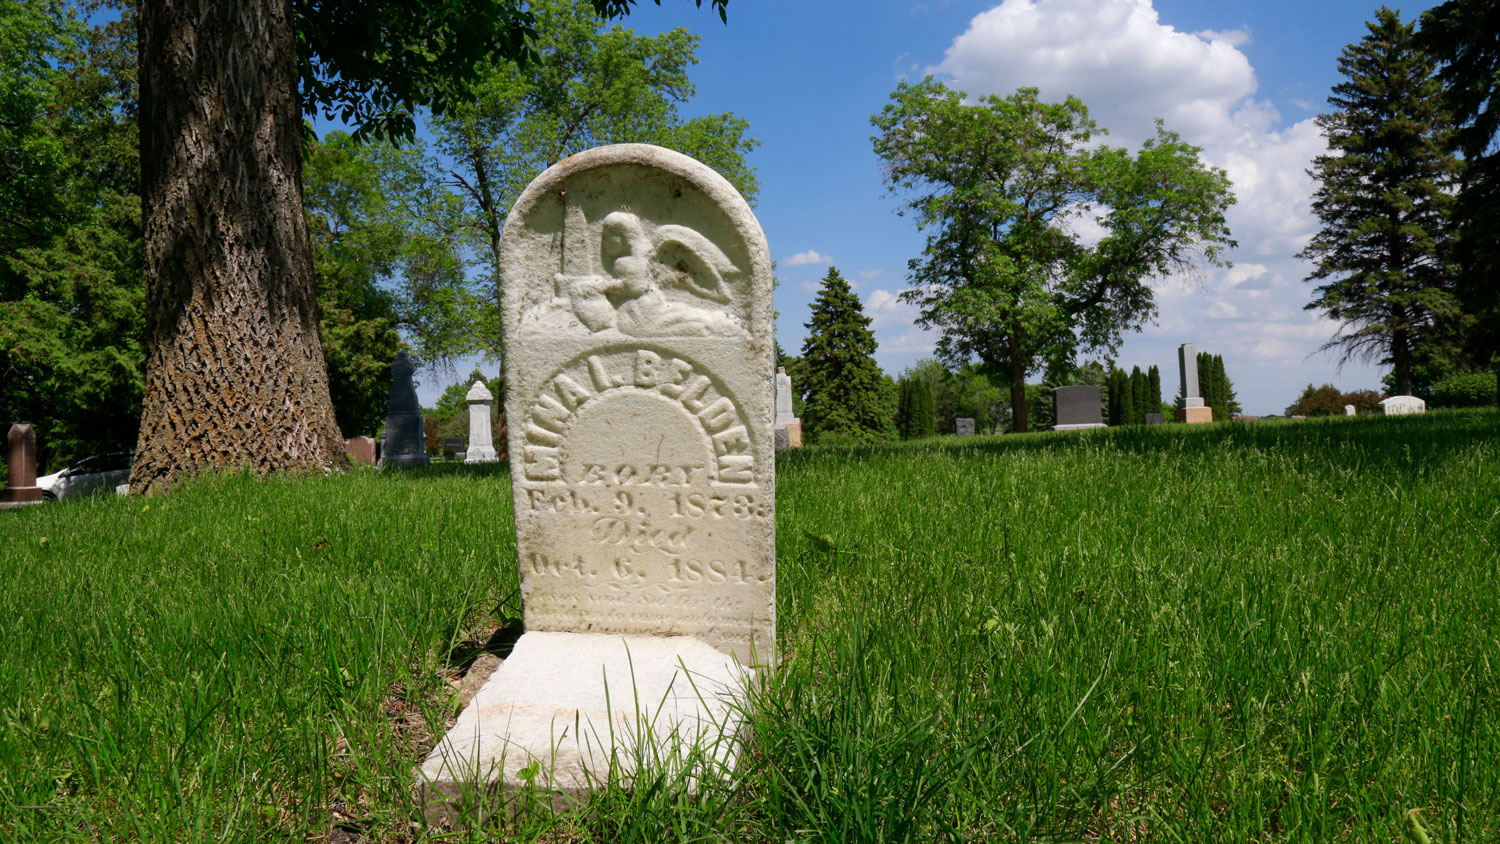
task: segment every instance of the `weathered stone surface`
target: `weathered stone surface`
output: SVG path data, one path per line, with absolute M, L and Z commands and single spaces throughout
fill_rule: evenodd
M 803 441 L 801 423 L 800 419 L 794 419 L 793 421 L 784 423 L 781 427 L 787 431 L 790 448 L 799 448 L 803 447 Z
M 1054 393 L 1056 413 L 1056 423 L 1053 430 L 1075 430 L 1107 427 L 1103 422 L 1101 398 L 1102 399 L 1101 387 L 1090 385 L 1072 385 L 1055 388 Z
M 7 472 L 7 484 L 0 492 L 0 504 L 16 507 L 39 503 L 43 501 L 43 490 L 36 486 L 36 436 L 31 424 L 13 424 L 8 431 Z
M 469 410 L 470 429 L 469 444 L 465 459 L 466 464 L 498 462 L 498 458 L 493 443 L 491 408 L 494 397 L 482 381 L 476 381 L 466 396 Z
M 1346 404 L 1344 407 L 1344 415 L 1349 416 L 1355 416 L 1357 413 L 1355 406 L 1351 404 Z
M 1205 424 L 1214 422 L 1212 408 L 1204 406 L 1191 406 L 1179 407 L 1176 413 L 1176 421 L 1188 424 Z
M 572 155 L 538 177 L 514 204 L 504 230 L 501 257 L 508 431 L 526 633 L 423 771 L 438 793 L 448 793 L 432 765 L 454 769 L 458 759 L 482 760 L 457 774 L 483 774 L 493 789 L 514 788 L 516 781 L 484 766 L 511 748 L 547 755 L 548 785 L 564 795 L 609 777 L 612 752 L 623 775 L 644 745 L 663 742 L 673 723 L 715 747 L 732 747 L 739 728 L 691 706 L 679 675 L 683 661 L 700 685 L 741 704 L 747 670 L 775 663 L 773 340 L 770 258 L 763 234 L 747 204 L 717 172 L 681 154 L 648 145 L 618 145 Z M 674 691 L 648 742 L 635 729 L 635 702 L 654 707 L 669 682 Z M 605 707 L 601 672 L 608 677 L 613 712 Z
M 959 436 L 971 436 L 975 434 L 975 420 L 972 418 L 955 418 L 955 433 Z
M 1400 415 L 1424 413 L 1426 409 L 1425 401 L 1417 397 L 1408 395 L 1387 397 L 1379 403 L 1384 415 Z
M 1203 400 L 1199 391 L 1199 381 L 1197 369 L 1196 350 L 1195 346 L 1189 342 L 1179 346 L 1180 383 L 1181 397 L 1178 401 L 1178 408 L 1203 407 Z M 1184 414 L 1178 413 L 1179 421 L 1183 418 Z M 1201 418 L 1201 413 L 1195 415 Z
M 776 425 L 774 432 L 774 444 L 776 452 L 783 451 L 790 448 L 790 437 L 788 429 L 785 425 Z
M 414 369 L 406 349 L 401 349 L 392 365 L 393 381 L 388 403 L 384 444 L 381 450 L 380 465 L 401 468 L 429 465 L 429 458 L 425 450 L 423 422 L 413 380 Z
M 375 441 L 370 436 L 361 436 L 347 440 L 345 448 L 346 454 L 351 461 L 357 465 L 368 466 L 374 466 L 376 459 Z
M 525 787 L 524 769 L 536 765 L 529 779 L 542 794 L 550 791 L 553 808 L 565 808 L 610 776 L 628 785 L 639 769 L 680 771 L 695 744 L 710 769 L 696 771 L 698 777 L 721 774 L 734 766 L 741 748 L 743 691 L 753 675 L 731 656 L 692 638 L 544 632 L 528 632 L 480 690 L 419 770 L 431 819 L 454 813 L 478 792 L 493 810 L 508 792 Z
M 571 156 L 536 179 L 513 207 L 502 241 L 509 433 L 526 629 L 694 636 L 749 663 L 752 645 L 765 660 L 774 648 L 774 495 L 772 298 L 768 250 L 754 215 L 732 187 L 711 169 L 681 154 L 649 145 L 618 145 Z
M 1165 418 L 1163 413 L 1146 413 L 1144 419 L 1144 423 L 1147 425 L 1159 425 L 1165 423 Z

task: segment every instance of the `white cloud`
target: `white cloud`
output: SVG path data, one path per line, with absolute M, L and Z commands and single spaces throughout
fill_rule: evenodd
M 1006 0 L 977 16 L 952 43 L 940 64 L 928 69 L 973 96 L 1010 93 L 1022 86 L 1039 87 L 1043 99 L 1055 101 L 1074 93 L 1088 105 L 1092 116 L 1111 131 L 1106 143 L 1133 147 L 1154 134 L 1155 118 L 1202 149 L 1204 162 L 1227 171 L 1237 200 L 1226 215 L 1238 248 L 1228 254 L 1235 267 L 1152 281 L 1161 313 L 1142 334 L 1127 338 L 1121 357 L 1149 360 L 1176 375 L 1175 345 L 1191 341 L 1204 351 L 1222 354 L 1248 411 L 1279 412 L 1307 382 L 1336 381 L 1343 388 L 1378 386 L 1379 373 L 1372 367 L 1352 365 L 1337 373 L 1333 356 L 1317 352 L 1337 327 L 1303 307 L 1312 297 L 1308 263 L 1295 257 L 1319 228 L 1310 208 L 1315 181 L 1305 172 L 1327 145 L 1311 118 L 1286 124 L 1273 104 L 1256 98 L 1257 80 L 1248 57 L 1239 48 L 1249 42 L 1249 34 L 1229 20 L 1224 28 L 1185 33 L 1162 21 L 1150 0 Z M 1069 228 L 1083 237 L 1098 238 L 1086 219 L 1076 219 Z M 1312 104 L 1293 101 L 1290 106 L 1306 112 Z
M 883 289 L 876 289 L 870 294 L 865 304 L 866 310 L 870 312 L 880 312 L 895 311 L 902 307 L 898 295 Z
M 796 254 L 782 260 L 788 266 L 821 265 L 833 264 L 833 260 L 830 256 L 819 253 L 815 250 L 810 249 Z
M 884 273 L 884 269 L 880 268 L 865 268 L 857 271 L 859 276 L 866 281 L 872 281 L 880 276 Z
M 1192 33 L 1197 37 L 1210 42 L 1221 41 L 1233 47 L 1238 47 L 1250 43 L 1251 35 L 1248 30 L 1242 29 L 1225 30 L 1221 31 L 1208 29 Z

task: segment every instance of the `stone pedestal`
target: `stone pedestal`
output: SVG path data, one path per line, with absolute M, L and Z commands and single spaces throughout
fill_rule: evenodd
M 778 367 L 775 379 L 775 429 L 779 450 L 784 447 L 779 445 L 782 431 L 786 431 L 786 448 L 799 448 L 803 446 L 801 433 L 800 420 L 794 416 L 791 380 L 784 367 Z
M 1204 424 L 1213 422 L 1212 407 L 1198 406 L 1179 407 L 1176 412 L 1176 421 L 1189 424 Z
M 689 773 L 699 779 L 732 771 L 742 746 L 743 694 L 754 676 L 732 657 L 690 637 L 633 636 L 556 632 L 527 632 L 419 769 L 430 819 L 451 816 L 466 808 L 485 814 L 496 810 L 508 791 L 524 790 L 529 781 L 554 809 L 566 808 L 612 777 L 628 786 L 639 771 Z M 498 784 L 498 789 L 473 789 L 471 783 Z M 701 761 L 699 770 L 687 772 L 689 758 Z
M 749 207 L 722 176 L 686 156 L 659 147 L 630 144 L 579 152 L 546 170 L 514 202 L 500 247 L 506 413 L 525 634 L 420 771 L 432 815 L 444 814 L 464 793 L 499 802 L 529 782 L 559 806 L 603 781 L 631 782 L 640 764 L 680 767 L 692 744 L 705 749 L 710 769 L 691 773 L 698 783 L 735 760 L 749 677 L 775 663 L 775 521 L 772 299 L 769 249 Z
M 43 503 L 43 490 L 36 486 L 36 434 L 29 424 L 13 424 L 8 433 L 7 484 L 0 492 L 0 508 L 10 509 Z
M 499 462 L 493 443 L 491 416 L 491 404 L 494 398 L 482 381 L 476 381 L 466 396 L 469 410 L 470 426 L 469 444 L 464 463 L 469 464 Z

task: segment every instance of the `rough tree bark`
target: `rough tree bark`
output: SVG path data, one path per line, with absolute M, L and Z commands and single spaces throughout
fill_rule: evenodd
M 259 473 L 329 469 L 341 464 L 342 442 L 332 408 L 317 324 L 310 251 L 301 196 L 301 122 L 297 91 L 296 44 L 289 0 L 145 0 L 139 9 L 140 138 L 148 319 L 148 355 L 143 417 L 131 482 L 133 494 L 164 489 L 186 475 L 217 468 L 246 468 Z

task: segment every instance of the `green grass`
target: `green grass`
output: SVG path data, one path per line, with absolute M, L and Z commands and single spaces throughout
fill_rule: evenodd
M 510 500 L 505 470 L 454 466 L 402 474 L 359 471 L 341 477 L 205 480 L 153 501 L 105 500 L 0 515 L 0 841 L 324 840 L 335 818 L 365 841 L 514 840 L 1399 842 L 1411 808 L 1438 843 L 1500 841 L 1500 413 L 1485 411 L 941 440 L 886 447 L 807 449 L 782 456 L 778 478 L 778 605 L 783 664 L 754 713 L 754 746 L 734 779 L 689 792 L 670 779 L 602 793 L 586 818 L 529 813 L 481 828 L 431 829 L 418 825 L 410 775 L 447 716 L 450 678 L 517 606 Z

